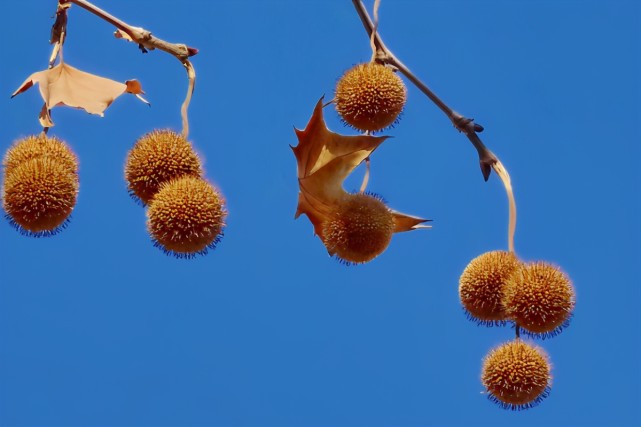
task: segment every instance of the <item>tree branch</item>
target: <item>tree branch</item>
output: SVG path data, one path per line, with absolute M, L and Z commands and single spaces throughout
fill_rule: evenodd
M 435 94 L 432 90 L 410 71 L 385 45 L 361 0 L 351 0 L 370 38 L 374 43 L 376 50 L 375 58 L 377 62 L 388 64 L 394 67 L 404 75 L 432 101 L 452 122 L 459 131 L 465 133 L 478 152 L 480 165 L 485 181 L 489 178 L 492 168 L 500 178 L 504 186 L 508 200 L 509 208 L 508 237 L 508 247 L 510 252 L 514 253 L 514 239 L 516 227 L 517 215 L 516 204 L 509 174 L 501 162 L 483 143 L 477 133 L 484 131 L 481 125 L 474 123 L 473 119 L 467 118 L 453 110 Z
M 149 50 L 158 49 L 170 54 L 178 59 L 186 69 L 189 82 L 187 90 L 187 94 L 181 108 L 181 112 L 183 127 L 182 135 L 187 138 L 189 130 L 187 111 L 195 85 L 195 70 L 188 58 L 197 54 L 198 49 L 183 44 L 171 43 L 156 37 L 149 31 L 143 28 L 132 26 L 85 0 L 59 0 L 59 5 L 64 6 L 72 3 L 90 12 L 118 28 L 114 34 L 115 38 L 121 38 L 138 44 L 141 51 L 146 54 Z
M 444 102 L 424 83 L 414 75 L 408 67 L 404 64 L 387 48 L 377 31 L 374 35 L 374 42 L 377 50 L 376 61 L 382 63 L 391 65 L 397 69 L 432 101 L 452 122 L 455 128 L 464 133 L 477 150 L 479 157 L 480 165 L 485 181 L 488 180 L 491 170 L 498 161 L 498 159 L 483 143 L 476 133 L 483 132 L 483 127 L 475 123 L 473 119 L 465 117 L 452 109 Z M 370 39 L 374 30 L 374 25 L 364 5 L 361 0 L 352 0 L 355 8 Z

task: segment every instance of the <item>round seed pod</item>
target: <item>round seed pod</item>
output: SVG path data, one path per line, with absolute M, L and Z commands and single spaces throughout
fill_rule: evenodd
M 407 90 L 401 78 L 390 68 L 377 63 L 364 63 L 357 65 L 348 71 L 341 77 L 336 86 L 334 102 L 337 111 L 345 122 L 356 129 L 364 131 L 379 131 L 395 123 L 403 109 L 407 96 Z
M 63 166 L 57 161 L 48 156 L 43 156 L 30 159 L 15 167 L 5 180 L 3 187 L 3 207 L 9 220 L 17 229 L 25 234 L 40 237 L 54 234 L 66 225 L 69 216 L 75 205 L 79 186 L 77 176 L 69 171 L 68 167 Z
M 128 189 L 132 197 L 139 199 L 146 206 L 158 191 L 162 184 L 176 178 L 184 176 L 202 177 L 202 168 L 200 160 L 189 142 L 181 135 L 171 130 L 155 130 L 140 138 L 129 152 L 127 157 L 125 169 L 125 178 L 128 184 Z
M 519 338 L 491 350 L 484 360 L 481 377 L 481 381 L 487 392 L 489 399 L 506 409 L 519 410 L 529 408 L 536 405 L 549 395 L 551 383 L 551 367 L 547 355 L 542 349 L 525 343 Z
M 514 254 L 506 251 L 491 251 L 478 256 L 470 262 L 461 275 L 459 282 L 459 297 L 468 317 L 477 323 L 487 325 L 504 324 L 507 317 L 502 304 L 504 288 L 511 275 L 518 269 L 520 262 Z
M 60 139 L 55 137 L 40 134 L 25 137 L 16 141 L 7 151 L 3 160 L 5 176 L 8 176 L 18 166 L 31 159 L 46 156 L 56 160 L 59 164 L 73 174 L 78 174 L 78 160 L 76 155 L 66 143 Z
M 150 203 L 147 213 L 147 227 L 155 245 L 161 248 L 167 253 L 180 258 L 190 258 L 197 254 L 205 254 L 208 249 L 213 249 L 222 237 L 226 212 L 222 196 L 211 184 L 200 178 L 189 176 L 184 176 L 164 183 Z
M 522 266 L 511 278 L 505 288 L 503 303 L 507 315 L 529 334 L 543 338 L 556 335 L 568 325 L 575 303 L 574 289 L 568 276 L 556 266 L 543 262 L 536 262 Z
M 330 254 L 336 256 L 341 260 L 347 263 L 364 263 L 370 261 L 384 251 L 390 243 L 394 229 L 394 221 L 392 213 L 382 201 L 368 194 L 350 194 L 345 197 L 331 217 L 323 226 L 323 241 Z

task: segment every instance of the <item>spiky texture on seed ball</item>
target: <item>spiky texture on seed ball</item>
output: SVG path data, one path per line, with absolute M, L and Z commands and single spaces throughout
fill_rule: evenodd
M 147 226 L 156 246 L 160 247 L 168 253 L 181 258 L 206 253 L 208 249 L 213 249 L 222 236 L 226 212 L 222 195 L 211 184 L 200 178 L 189 176 L 185 176 L 162 184 L 160 190 L 152 200 L 147 213 Z
M 390 243 L 394 229 L 394 221 L 392 213 L 382 201 L 368 194 L 348 194 L 328 221 L 323 225 L 323 232 L 324 242 L 330 254 L 334 255 L 347 263 L 364 263 L 370 261 L 384 251 Z
M 526 409 L 536 405 L 549 394 L 551 383 L 551 367 L 545 352 L 541 349 L 517 339 L 499 346 L 491 351 L 484 359 L 481 378 L 482 383 L 486 390 L 490 399 L 504 408 L 515 410 Z
M 537 262 L 523 265 L 509 281 L 505 288 L 503 303 L 507 315 L 511 318 L 521 327 L 532 335 L 541 337 L 554 336 L 567 326 L 575 304 L 574 289 L 568 276 L 557 267 L 545 262 Z
M 66 224 L 69 216 L 75 205 L 79 186 L 77 176 L 69 171 L 68 167 L 63 166 L 57 161 L 48 156 L 43 156 L 30 159 L 15 167 L 5 180 L 3 187 L 3 207 L 10 221 L 22 232 L 29 235 L 44 236 L 53 234 Z
M 18 166 L 31 159 L 46 156 L 56 160 L 62 166 L 70 172 L 74 174 L 78 174 L 78 160 L 76 155 L 66 143 L 60 139 L 56 137 L 39 134 L 25 137 L 16 141 L 7 151 L 3 160 L 5 176 L 8 176 Z
M 202 173 L 201 161 L 188 141 L 181 135 L 171 130 L 155 130 L 140 138 L 129 152 L 126 162 L 125 171 L 125 178 L 128 184 L 128 188 L 133 197 L 137 197 L 143 204 L 147 205 L 158 191 L 163 183 L 182 176 L 201 177 Z
M 395 123 L 405 104 L 407 96 L 407 90 L 401 78 L 390 68 L 377 63 L 364 63 L 357 65 L 345 73 L 337 83 L 334 100 L 336 109 L 345 122 L 356 129 L 364 131 L 376 131 L 381 130 Z
M 459 294 L 460 300 L 470 319 L 482 324 L 488 325 L 501 324 L 505 322 L 506 316 L 502 305 L 502 301 L 505 285 L 513 273 L 518 269 L 520 262 L 514 254 L 506 251 L 491 251 L 478 256 L 470 262 L 461 275 L 459 282 Z

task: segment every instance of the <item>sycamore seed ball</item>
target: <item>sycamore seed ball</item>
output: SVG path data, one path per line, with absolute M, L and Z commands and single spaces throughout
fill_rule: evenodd
M 26 137 L 16 141 L 7 151 L 3 160 L 5 176 L 8 176 L 18 166 L 31 159 L 45 156 L 56 160 L 62 166 L 70 172 L 74 174 L 78 174 L 78 161 L 77 157 L 67 144 L 58 138 L 40 134 Z
M 370 195 L 364 194 L 349 194 L 345 198 L 323 227 L 324 242 L 330 254 L 335 256 L 348 263 L 364 263 L 370 261 L 384 251 L 390 243 L 394 229 L 394 221 L 392 213 L 382 201 Z
M 486 389 L 489 398 L 506 409 L 516 410 L 529 408 L 537 404 L 549 394 L 551 382 L 551 368 L 547 356 L 543 350 L 534 346 L 525 343 L 519 338 L 491 350 L 484 360 L 483 365 L 481 379 L 483 385 Z
M 76 175 L 72 173 L 58 162 L 47 156 L 30 159 L 15 167 L 5 180 L 3 188 L 3 207 L 10 219 L 18 229 L 28 234 L 39 236 L 52 234 L 58 231 L 60 227 L 64 225 L 75 205 L 78 191 L 78 180 Z
M 504 322 L 507 318 L 502 305 L 502 300 L 505 286 L 513 273 L 518 269 L 520 262 L 514 254 L 506 251 L 491 251 L 478 256 L 470 262 L 461 275 L 459 282 L 459 294 L 460 300 L 468 315 L 471 319 L 481 324 L 491 325 Z
M 126 162 L 125 171 L 125 177 L 128 184 L 128 188 L 132 196 L 139 198 L 145 205 L 149 203 L 162 184 L 176 178 L 184 176 L 200 177 L 202 173 L 201 162 L 191 145 L 182 135 L 170 130 L 155 130 L 141 137 L 129 152 Z
M 336 109 L 345 122 L 356 129 L 364 131 L 379 131 L 395 123 L 405 104 L 407 96 L 407 90 L 401 78 L 390 68 L 377 63 L 366 63 L 357 65 L 345 73 L 337 83 L 334 100 Z
M 567 325 L 575 304 L 574 291 L 569 277 L 556 266 L 543 262 L 536 262 L 522 266 L 506 285 L 503 302 L 506 312 L 519 326 L 534 335 L 547 336 L 554 336 Z
M 156 244 L 170 254 L 180 257 L 190 257 L 198 253 L 204 254 L 208 249 L 212 249 L 221 238 L 226 216 L 223 197 L 211 184 L 200 178 L 189 176 L 184 176 L 163 184 L 158 192 L 151 202 L 147 214 L 148 220 L 147 224 L 149 232 Z

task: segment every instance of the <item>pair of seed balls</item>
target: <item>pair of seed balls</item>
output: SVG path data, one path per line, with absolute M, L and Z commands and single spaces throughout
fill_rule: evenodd
M 523 263 L 513 253 L 502 251 L 492 251 L 481 255 L 471 261 L 462 274 L 459 281 L 459 294 L 461 302 L 471 319 L 483 324 L 501 324 L 508 320 L 513 321 L 528 334 L 537 337 L 547 337 L 556 335 L 567 325 L 575 304 L 574 289 L 568 276 L 556 266 L 543 262 Z
M 78 159 L 69 147 L 60 139 L 42 134 L 37 136 L 29 136 L 15 142 L 8 150 L 3 160 L 4 174 L 2 193 L 3 207 L 10 222 L 23 234 L 39 237 L 54 234 L 66 226 L 77 199 L 79 188 Z
M 145 135 L 138 140 L 128 154 L 125 169 L 125 176 L 130 194 L 148 208 L 147 213 L 147 228 L 155 244 L 167 253 L 180 258 L 188 258 L 198 254 L 204 254 L 218 243 L 222 236 L 226 214 L 223 198 L 219 191 L 203 178 L 203 171 L 200 159 L 189 142 L 181 135 L 169 130 L 155 130 Z

